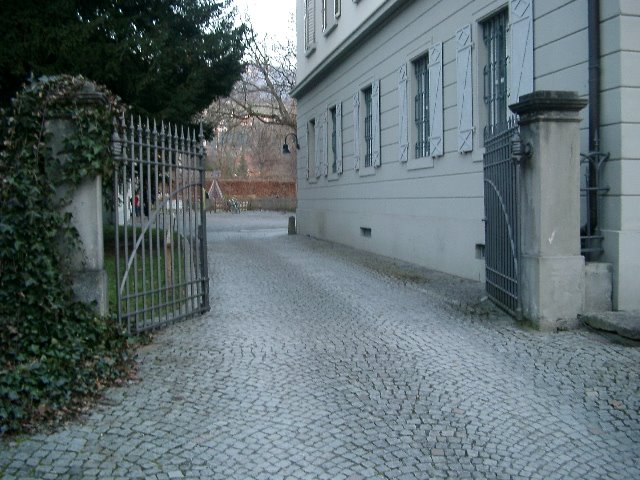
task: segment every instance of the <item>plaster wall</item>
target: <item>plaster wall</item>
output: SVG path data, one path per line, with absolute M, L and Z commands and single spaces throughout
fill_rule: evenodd
M 317 48 L 311 55 L 298 55 L 298 132 L 301 148 L 298 157 L 298 232 L 362 248 L 468 278 L 484 280 L 484 263 L 481 257 L 484 240 L 483 208 L 482 135 L 485 119 L 482 78 L 483 44 L 480 22 L 509 4 L 506 0 L 453 0 L 389 1 L 362 0 L 358 3 L 342 0 L 342 14 L 334 30 L 325 35 L 317 29 Z M 605 239 L 605 256 L 599 260 L 613 264 L 614 309 L 640 310 L 640 168 L 640 108 L 640 3 L 635 0 L 609 0 L 601 2 L 602 91 L 601 150 L 612 153 L 602 180 L 611 188 L 601 204 L 601 225 Z M 587 0 L 533 0 L 534 89 L 576 91 L 583 99 L 588 96 Z M 399 160 L 399 69 L 440 41 L 443 45 L 444 156 L 431 159 L 421 168 L 414 169 Z M 366 176 L 354 169 L 353 94 L 376 79 L 380 81 L 381 166 Z M 311 119 L 318 119 L 337 103 L 342 107 L 343 174 L 307 178 L 309 144 L 303 130 Z M 467 24 L 472 24 L 473 150 L 460 155 L 457 150 L 456 30 Z M 581 111 L 580 152 L 588 152 L 588 109 Z M 357 32 L 378 19 L 377 23 L 354 44 L 348 44 Z M 303 0 L 298 1 L 298 26 L 302 24 Z M 361 228 L 370 228 L 371 236 L 364 236 Z M 387 8 L 395 13 L 378 18 Z

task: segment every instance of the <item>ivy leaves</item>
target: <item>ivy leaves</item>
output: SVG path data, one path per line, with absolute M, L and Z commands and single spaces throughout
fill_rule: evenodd
M 61 76 L 30 83 L 14 100 L 11 113 L 2 112 L 0 158 L 0 434 L 18 430 L 33 420 L 50 418 L 60 411 L 77 405 L 81 398 L 121 375 L 127 358 L 125 338 L 110 319 L 96 317 L 90 306 L 74 301 L 66 265 L 60 254 L 60 247 L 75 244 L 78 233 L 72 228 L 70 214 L 61 211 L 73 188 L 85 179 L 101 175 L 108 177 L 113 172 L 114 164 L 109 149 L 113 116 L 121 110 L 116 98 L 80 77 Z M 74 128 L 62 146 L 57 147 L 63 155 L 54 155 L 49 128 L 54 119 L 72 122 Z M 104 100 L 90 105 L 85 101 L 89 95 Z M 67 193 L 60 195 L 62 185 Z

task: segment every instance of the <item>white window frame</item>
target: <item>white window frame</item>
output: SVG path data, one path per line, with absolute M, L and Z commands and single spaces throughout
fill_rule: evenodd
M 342 144 L 342 112 L 341 103 L 338 103 L 327 108 L 327 143 L 326 147 L 327 155 L 327 168 L 329 180 L 337 180 L 343 171 Z M 335 162 L 335 171 L 334 169 Z
M 500 121 L 505 122 L 509 116 L 508 101 L 509 97 L 509 86 L 510 74 L 509 70 L 510 56 L 510 46 L 508 28 L 508 20 L 509 16 L 508 7 L 505 6 L 482 19 L 480 22 L 479 35 L 479 80 L 478 84 L 480 91 L 478 98 L 481 122 L 481 135 L 483 145 L 484 143 L 484 129 L 491 124 L 498 124 Z M 502 85 L 504 98 L 502 107 L 503 112 L 498 112 L 498 105 L 489 107 L 485 99 L 486 93 L 486 69 L 492 53 L 487 47 L 485 43 L 485 38 L 487 26 L 491 23 L 495 24 L 500 16 L 504 16 L 504 52 L 505 56 L 504 61 L 503 71 L 505 75 Z M 505 118 L 499 118 L 503 114 Z
M 340 0 L 322 0 L 322 27 L 324 35 L 327 35 L 331 32 L 337 27 L 338 19 L 340 15 Z
M 380 80 L 375 80 L 362 86 L 360 90 L 354 95 L 354 133 L 355 137 L 354 148 L 354 168 L 360 176 L 364 176 L 373 175 L 381 165 L 380 127 L 381 123 L 380 106 Z M 371 150 L 371 165 L 365 167 L 365 161 L 367 146 L 365 135 L 365 119 L 366 115 L 365 94 L 369 90 L 371 90 L 371 138 L 370 142 Z
M 320 158 L 317 158 L 319 141 L 316 129 L 316 118 L 311 118 L 307 123 L 307 180 L 311 183 L 317 182 Z
M 409 82 L 410 86 L 409 93 L 409 116 L 408 120 L 409 126 L 409 160 L 406 167 L 410 170 L 426 168 L 430 168 L 434 166 L 434 162 L 433 158 L 429 153 L 429 141 L 430 131 L 425 132 L 425 138 L 422 139 L 427 143 L 427 154 L 423 156 L 416 156 L 416 144 L 419 135 L 415 121 L 416 117 L 416 97 L 418 94 L 418 82 L 416 76 L 416 63 L 422 59 L 426 62 L 426 87 L 427 95 L 426 102 L 429 107 L 430 100 L 428 95 L 429 83 L 428 74 L 429 76 L 429 63 L 428 50 L 424 50 L 420 54 L 413 57 L 410 62 L 409 75 Z
M 401 68 L 399 81 L 401 96 L 400 101 L 407 105 L 400 108 L 400 120 L 405 126 L 401 128 L 400 151 L 400 163 L 406 163 L 407 170 L 414 170 L 430 168 L 434 168 L 434 158 L 444 155 L 443 144 L 443 127 L 444 115 L 442 101 L 443 86 L 442 82 L 443 64 L 441 43 L 425 44 L 408 59 L 408 67 Z M 418 86 L 416 75 L 416 62 L 426 57 L 427 63 L 427 99 L 429 119 L 427 156 L 416 157 L 416 142 L 418 138 L 418 133 L 415 121 L 416 115 L 416 98 Z M 439 151 L 433 151 L 434 137 L 440 139 L 438 143 Z

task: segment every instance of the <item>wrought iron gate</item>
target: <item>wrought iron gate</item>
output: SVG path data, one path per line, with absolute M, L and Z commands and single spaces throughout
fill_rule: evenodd
M 117 309 L 119 322 L 131 333 L 141 332 L 209 310 L 204 177 L 204 153 L 202 129 L 196 137 L 196 131 L 172 125 L 151 126 L 148 118 L 144 123 L 139 117 L 136 122 L 132 117 L 128 123 L 124 118 L 114 126 L 112 147 L 118 163 L 114 178 L 115 222 L 115 264 L 117 283 Z
M 505 124 L 486 129 L 484 133 L 485 150 L 484 157 L 485 244 L 486 282 L 487 293 L 492 300 L 512 313 L 517 314 L 520 308 L 518 287 L 519 279 L 519 259 L 518 186 L 518 163 L 513 159 L 512 138 L 518 133 L 519 129 L 516 119 L 511 119 Z

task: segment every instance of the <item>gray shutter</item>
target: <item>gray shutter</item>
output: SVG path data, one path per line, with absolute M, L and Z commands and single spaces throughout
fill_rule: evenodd
M 429 147 L 431 157 L 441 156 L 444 154 L 443 137 L 444 132 L 443 127 L 443 96 L 442 73 L 443 68 L 442 59 L 442 43 L 438 43 L 429 48 L 429 63 L 428 67 L 429 85 L 429 120 L 430 124 Z
M 312 48 L 315 44 L 315 0 L 305 0 L 305 33 L 305 49 L 308 50 Z
M 323 157 L 323 151 L 322 147 L 323 139 L 323 128 L 322 116 L 316 119 L 315 132 L 315 177 L 318 178 L 321 176 Z
M 328 116 L 327 112 L 324 112 L 321 119 L 322 127 L 322 143 L 321 147 L 322 151 L 322 173 L 325 177 L 328 176 L 329 155 L 328 136 Z
M 343 166 L 342 143 L 342 105 L 340 101 L 336 106 L 336 126 L 335 124 L 336 132 L 336 155 L 337 159 L 336 163 L 337 167 L 337 173 L 343 173 Z
M 510 19 L 511 45 L 510 63 L 511 61 L 511 77 L 509 97 L 509 104 L 517 103 L 521 95 L 533 92 L 533 27 L 532 0 L 510 0 Z
M 398 85 L 399 103 L 399 156 L 400 162 L 408 162 L 408 150 L 409 146 L 408 133 L 408 88 L 407 67 L 406 63 L 399 68 L 399 81 Z
M 353 101 L 353 117 L 354 127 L 353 131 L 354 139 L 354 170 L 359 170 L 360 156 L 360 93 L 359 91 L 354 94 Z
M 304 128 L 303 135 L 304 133 L 304 138 L 306 138 L 306 153 L 307 161 L 306 178 L 308 181 L 311 175 L 311 166 L 310 162 L 311 156 L 311 148 L 314 148 L 313 147 L 310 143 L 309 129 L 307 124 L 302 128 Z
M 458 30 L 456 35 L 457 43 L 457 95 L 458 117 L 458 150 L 462 153 L 472 151 L 473 147 L 472 75 L 472 50 L 471 23 Z
M 380 81 L 376 80 L 372 84 L 372 161 L 373 167 L 381 167 L 381 141 L 380 136 L 381 130 L 380 107 Z

